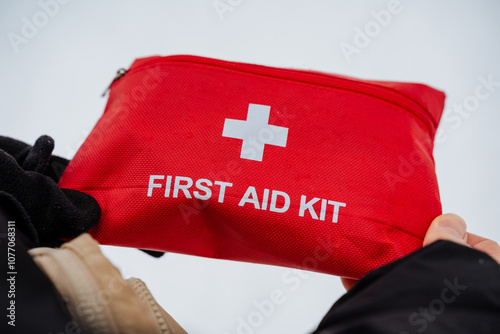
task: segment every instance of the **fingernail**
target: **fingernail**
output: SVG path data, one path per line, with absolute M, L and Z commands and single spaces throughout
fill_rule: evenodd
M 439 220 L 438 224 L 438 228 L 460 239 L 464 239 L 466 232 L 466 227 L 464 223 L 457 218 L 448 216 L 444 216 Z

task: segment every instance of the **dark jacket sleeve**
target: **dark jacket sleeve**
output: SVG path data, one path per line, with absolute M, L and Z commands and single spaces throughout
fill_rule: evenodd
M 403 258 L 369 273 L 354 287 L 333 305 L 318 327 L 314 334 L 349 333 L 361 334 L 375 333 L 416 334 L 420 333 L 431 334 L 435 333 L 472 334 L 500 333 L 500 265 L 485 253 L 447 241 L 438 241 Z
M 72 322 L 69 312 L 51 282 L 33 261 L 27 251 L 32 245 L 31 238 L 27 237 L 18 227 L 27 226 L 25 220 L 27 216 L 14 198 L 0 191 L 0 255 L 2 259 L 1 290 L 1 299 L 2 320 L 0 324 L 0 333 L 80 333 Z

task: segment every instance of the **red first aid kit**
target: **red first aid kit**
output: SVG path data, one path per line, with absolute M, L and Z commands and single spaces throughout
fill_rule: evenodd
M 104 113 L 65 171 L 60 181 L 60 187 L 80 190 L 93 196 L 102 208 L 101 221 L 90 233 L 102 244 L 123 246 L 298 268 L 358 279 L 371 270 L 419 249 L 430 222 L 442 212 L 432 153 L 434 137 L 443 108 L 445 94 L 422 84 L 368 81 L 309 71 L 276 68 L 190 56 L 170 56 L 139 59 L 127 70 L 121 70 L 111 85 L 109 99 Z

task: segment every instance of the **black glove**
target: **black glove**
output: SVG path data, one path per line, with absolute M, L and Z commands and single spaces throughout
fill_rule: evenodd
M 4 137 L 0 137 L 0 191 L 15 199 L 16 204 L 10 204 L 11 208 L 17 211 L 23 219 L 17 225 L 32 241 L 34 246 L 55 246 L 61 243 L 60 238 L 73 238 L 87 231 L 98 223 L 101 211 L 97 201 L 89 195 L 75 190 L 59 188 L 56 182 L 62 173 L 60 169 L 64 170 L 66 159 L 51 156 L 54 142 L 49 136 L 41 136 L 33 147 L 12 139 Z M 51 167 L 51 163 L 59 164 L 57 170 Z
M 162 257 L 165 253 L 165 252 L 149 250 L 140 249 L 140 250 L 153 257 L 157 258 Z
M 54 140 L 49 136 L 44 135 L 38 138 L 33 146 L 11 138 L 0 136 L 0 149 L 11 155 L 22 169 L 42 174 L 57 182 L 61 176 L 69 162 L 69 160 L 56 156 L 51 155 L 54 148 Z M 78 207 L 68 207 L 67 209 L 74 214 L 79 214 L 80 223 L 77 221 L 73 221 L 73 226 L 66 226 L 66 230 L 57 231 L 60 227 L 56 224 L 51 228 L 43 223 L 37 225 L 44 228 L 39 233 L 36 224 L 29 222 L 23 225 L 22 231 L 31 238 L 35 244 L 46 245 L 59 245 L 60 242 L 56 241 L 56 234 L 59 232 L 63 233 L 57 237 L 71 238 L 89 230 L 89 229 L 97 224 L 100 214 L 100 209 L 96 201 L 89 195 L 77 191 L 66 189 L 61 190 L 70 201 L 77 198 L 78 203 L 73 203 Z M 145 250 L 141 250 L 152 256 L 158 258 L 163 256 L 164 252 Z M 0 192 L 3 188 L 4 180 L 0 180 Z M 29 220 L 29 214 L 25 214 L 26 218 Z M 90 215 L 86 217 L 88 209 Z M 90 206 L 86 208 L 87 202 Z M 68 234 L 68 232 L 73 232 L 73 234 Z
M 50 136 L 44 135 L 39 137 L 33 146 L 29 145 L 25 143 L 8 137 L 0 136 L 0 148 L 9 154 L 12 155 L 19 165 L 26 171 L 34 171 L 45 175 L 58 182 L 61 176 L 69 162 L 69 160 L 56 156 L 51 155 L 54 148 L 54 141 Z

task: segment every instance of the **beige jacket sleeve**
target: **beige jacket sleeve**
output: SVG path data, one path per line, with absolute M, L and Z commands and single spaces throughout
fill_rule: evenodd
M 35 262 L 51 280 L 66 304 L 74 321 L 84 333 L 114 333 L 135 334 L 140 333 L 157 334 L 180 334 L 187 333 L 155 300 L 143 282 L 137 278 L 124 279 L 119 271 L 101 252 L 97 242 L 89 234 L 83 234 L 77 238 L 64 244 L 59 248 L 49 248 L 43 247 L 31 249 L 29 252 Z

